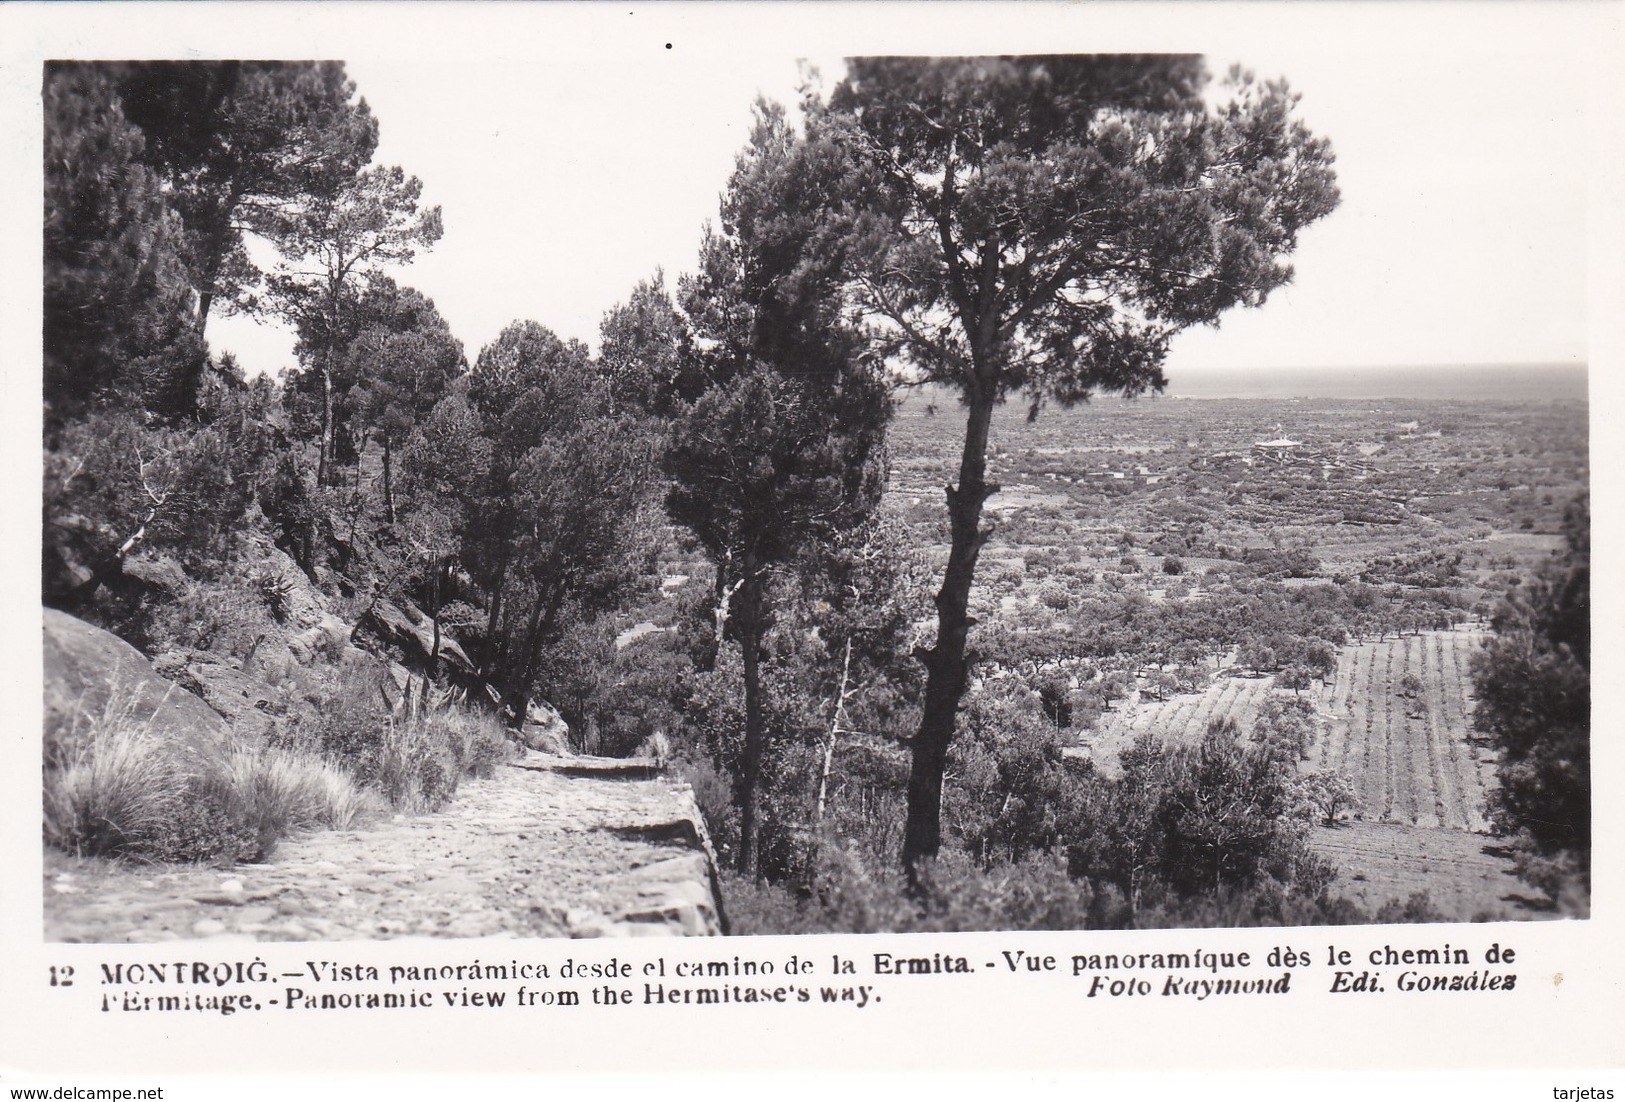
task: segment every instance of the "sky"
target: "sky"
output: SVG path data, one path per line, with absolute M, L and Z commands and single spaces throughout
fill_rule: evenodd
M 1235 60 L 1264 76 L 1284 76 L 1302 95 L 1300 115 L 1337 153 L 1342 206 L 1301 236 L 1295 281 L 1261 309 L 1233 311 L 1219 325 L 1181 334 L 1170 357 L 1169 375 L 1212 367 L 1321 367 L 1447 363 L 1586 362 L 1587 121 L 1586 74 L 1565 52 L 1538 48 L 1387 54 L 1270 42 L 1209 57 L 1216 73 Z M 432 296 L 473 358 L 509 321 L 525 318 L 595 346 L 600 319 L 640 281 L 663 268 L 669 285 L 693 266 L 702 225 L 713 217 L 735 155 L 745 142 L 757 95 L 793 102 L 801 70 L 796 52 L 761 51 L 719 59 L 676 38 L 672 50 L 649 38 L 636 49 L 566 51 L 545 59 L 501 55 L 434 64 L 354 56 L 347 69 L 381 122 L 377 162 L 399 164 L 424 181 L 426 200 L 442 205 L 446 232 L 440 244 L 394 276 Z M 275 370 L 292 359 L 289 334 L 245 319 L 216 319 L 210 329 L 216 349 L 232 349 L 251 370 Z M 830 87 L 842 71 L 838 53 L 813 59 Z
M 1094 3 L 1056 4 L 506 4 L 136 5 L 140 19 L 106 20 L 103 5 L 21 5 L 6 14 L 57 31 L 32 49 L 44 56 L 341 57 L 381 123 L 377 162 L 404 166 L 443 209 L 445 238 L 394 277 L 432 296 L 472 358 L 512 320 L 530 319 L 595 346 L 601 316 L 660 268 L 670 284 L 693 266 L 704 222 L 713 216 L 758 95 L 793 102 L 805 57 L 834 85 L 848 54 L 1167 49 L 1204 52 L 1217 73 L 1236 60 L 1265 77 L 1285 77 L 1302 95 L 1300 117 L 1336 149 L 1342 207 L 1300 235 L 1295 281 L 1258 310 L 1240 310 L 1175 339 L 1169 377 L 1216 368 L 1314 368 L 1451 363 L 1589 362 L 1587 302 L 1598 294 L 1588 275 L 1588 217 L 1602 209 L 1594 193 L 1610 125 L 1617 121 L 1618 64 L 1599 61 L 1598 22 L 1583 4 Z M 292 364 L 292 336 L 278 326 L 215 316 L 210 342 L 259 372 Z M 14 90 L 37 96 L 35 78 L 21 65 Z

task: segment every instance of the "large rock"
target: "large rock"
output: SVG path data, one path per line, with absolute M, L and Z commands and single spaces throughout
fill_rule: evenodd
M 254 569 L 263 585 L 275 592 L 287 633 L 285 651 L 297 664 L 308 667 L 339 660 L 351 640 L 351 627 L 331 611 L 322 592 L 287 553 L 263 540 L 256 540 L 258 554 Z M 267 670 L 279 672 L 282 647 L 274 644 L 260 662 Z
M 549 704 L 541 701 L 532 701 L 527 705 L 525 719 L 519 730 L 520 741 L 528 748 L 542 752 L 562 756 L 571 756 L 569 726 L 560 713 Z
M 180 686 L 157 675 L 139 651 L 114 635 L 55 609 L 44 609 L 43 626 L 45 741 L 47 761 L 69 761 L 95 730 L 111 725 L 146 732 L 188 754 L 218 754 L 234 741 L 231 730 L 223 717 Z
M 367 614 L 367 621 L 384 639 L 405 648 L 411 656 L 414 664 L 427 668 L 431 655 L 435 653 L 434 621 L 408 602 L 406 610 L 387 600 L 380 598 L 373 603 Z M 471 660 L 455 639 L 441 629 L 437 656 L 451 668 L 471 676 L 477 672 Z
M 151 588 L 173 596 L 181 593 L 185 590 L 188 580 L 186 575 L 179 565 L 167 558 L 152 558 L 136 557 L 124 562 L 122 569 L 125 576 L 136 579 Z
M 194 688 L 208 705 L 227 719 L 237 733 L 260 744 L 274 738 L 293 742 L 301 731 L 314 731 L 319 721 L 316 710 L 292 694 L 272 686 L 250 675 L 219 662 L 198 662 L 186 666 L 187 687 Z
M 333 614 L 323 612 L 317 616 L 316 622 L 292 634 L 287 641 L 287 648 L 297 662 L 302 665 L 309 666 L 341 659 L 350 644 L 351 634 L 350 626 Z
M 266 582 L 278 591 L 287 622 L 298 627 L 307 627 L 317 624 L 330 612 L 323 594 L 298 565 L 287 553 L 262 539 L 255 539 L 258 553 L 255 569 Z

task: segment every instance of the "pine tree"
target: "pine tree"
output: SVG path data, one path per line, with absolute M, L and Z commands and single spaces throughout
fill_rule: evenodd
M 992 530 L 982 525 L 984 502 L 998 489 L 985 479 L 991 411 L 1011 395 L 1023 394 L 1034 417 L 1044 401 L 1074 404 L 1096 393 L 1135 394 L 1163 387 L 1162 363 L 1174 334 L 1237 305 L 1257 305 L 1292 276 L 1285 259 L 1303 229 L 1337 203 L 1329 146 L 1292 117 L 1295 99 L 1284 86 L 1232 73 L 1229 102 L 1208 106 L 1200 57 L 1082 56 L 1015 58 L 855 58 L 824 110 L 812 102 L 815 131 L 844 146 L 855 165 L 843 194 L 856 298 L 888 343 L 888 354 L 918 378 L 957 390 L 967 411 L 958 481 L 946 489 L 952 542 L 937 605 L 937 642 L 920 652 L 928 677 L 921 723 L 914 741 L 904 859 L 910 874 L 939 848 L 942 777 L 969 668 L 969 596 L 978 557 Z
M 700 275 L 683 287 L 683 305 L 693 325 L 706 389 L 677 421 L 667 452 L 668 513 L 695 534 L 715 565 L 719 611 L 742 651 L 745 723 L 736 789 L 741 825 L 740 869 L 756 871 L 759 791 L 767 737 L 761 666 L 762 641 L 773 620 L 769 581 L 817 542 L 864 523 L 878 504 L 882 477 L 883 430 L 889 407 L 878 379 L 861 358 L 862 338 L 840 317 L 839 266 L 814 247 L 826 219 L 826 202 L 846 171 L 834 146 L 804 143 L 791 132 L 780 108 L 763 104 L 749 146 L 740 157 L 723 203 L 721 228 L 706 236 Z

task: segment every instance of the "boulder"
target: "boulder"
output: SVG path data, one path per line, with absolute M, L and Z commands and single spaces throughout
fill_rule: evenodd
M 415 665 L 427 667 L 431 655 L 435 653 L 434 624 L 432 619 L 408 603 L 406 610 L 385 599 L 378 599 L 371 605 L 366 617 L 368 623 L 383 639 L 406 649 Z M 439 642 L 438 658 L 452 668 L 470 676 L 477 673 L 472 661 L 454 638 L 442 627 Z
M 263 539 L 255 539 L 256 553 L 252 573 L 256 580 L 268 593 L 275 593 L 276 615 L 284 626 L 285 639 L 266 639 L 260 645 L 267 650 L 260 663 L 273 680 L 284 679 L 288 661 L 307 667 L 337 661 L 351 641 L 351 627 L 332 612 L 322 591 L 287 553 Z
M 301 700 L 291 700 L 289 694 L 250 675 L 219 662 L 200 662 L 186 666 L 187 685 L 199 694 L 208 705 L 225 717 L 238 734 L 260 744 L 273 738 L 291 740 L 299 730 L 314 730 L 319 718 L 314 709 Z
M 153 589 L 172 595 L 182 594 L 188 583 L 188 578 L 178 564 L 167 558 L 136 557 L 125 561 L 122 568 L 125 576 L 136 579 Z
M 519 731 L 520 740 L 527 748 L 561 756 L 571 756 L 573 752 L 570 748 L 571 733 L 568 725 L 558 711 L 544 701 L 532 701 L 527 706 L 525 720 Z
M 187 754 L 220 754 L 235 741 L 231 729 L 221 715 L 180 686 L 157 675 L 148 661 L 132 646 L 112 634 L 60 611 L 46 608 L 43 618 L 45 752 L 47 762 L 70 760 L 95 730 L 111 725 L 147 732 Z
M 332 613 L 320 612 L 314 616 L 314 622 L 290 635 L 286 647 L 300 665 L 310 666 L 340 658 L 350 643 L 352 628 Z
M 295 629 L 315 626 L 330 614 L 324 595 L 290 556 L 267 541 L 256 539 L 259 554 L 255 569 L 267 585 L 274 587 L 279 594 L 286 622 Z

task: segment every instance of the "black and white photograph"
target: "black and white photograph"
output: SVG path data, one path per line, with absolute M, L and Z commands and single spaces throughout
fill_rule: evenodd
M 623 940 L 726 938 L 685 981 L 642 962 L 625 998 L 695 1015 L 704 1002 L 901 1003 L 916 973 L 1057 971 L 1090 1008 L 1118 994 L 1263 1001 L 1303 987 L 1443 1009 L 1563 989 L 1503 947 L 1591 936 L 1593 855 L 1619 865 L 1593 812 L 1592 451 L 1619 303 L 1597 283 L 1619 226 L 1597 151 L 1618 135 L 1618 78 L 1585 49 L 1587 25 L 1618 38 L 1619 7 L 1567 5 L 1542 39 L 1532 5 L 1470 6 L 1485 19 L 1453 40 L 1265 31 L 1276 5 L 1242 3 L 1180 35 L 1139 33 L 1126 4 L 1093 36 L 1088 5 L 963 5 L 961 34 L 905 32 L 960 5 L 884 5 L 886 34 L 828 26 L 862 6 L 512 7 L 474 5 L 471 25 L 427 5 L 385 4 L 298 15 L 260 45 L 239 33 L 195 42 L 175 10 L 171 36 L 60 38 L 5 66 L 31 131 L 8 167 L 40 221 L 44 253 L 5 285 L 31 371 L 8 378 L 19 464 L 41 437 L 39 545 L 24 484 L 12 527 L 21 591 L 38 553 L 42 636 L 36 730 L 8 746 L 9 790 L 41 832 L 14 842 L 39 951 L 76 950 L 105 1027 L 145 998 L 234 999 L 166 988 L 165 960 L 236 961 L 233 985 L 278 975 L 287 1012 L 348 1010 L 345 981 L 387 981 L 403 1000 L 416 971 L 366 973 L 397 947 L 441 978 L 532 978 L 527 951 L 621 964 Z M 816 935 L 817 977 L 785 979 L 781 935 Z M 1252 964 L 1184 950 L 1263 929 Z M 1052 958 L 964 934 L 1068 936 Z M 393 20 L 401 51 L 356 36 L 369 11 Z M 1419 3 L 1369 18 L 1451 25 Z M 544 979 L 506 997 L 574 1006 Z M 840 989 L 843 945 L 864 973 Z

